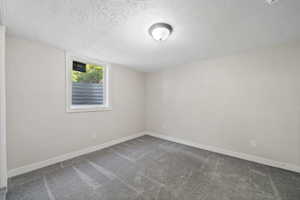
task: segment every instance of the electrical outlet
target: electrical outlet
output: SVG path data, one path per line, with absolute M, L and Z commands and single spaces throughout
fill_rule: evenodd
M 92 139 L 96 139 L 97 138 L 97 134 L 95 133 L 92 134 Z
M 257 144 L 255 140 L 250 140 L 250 144 L 252 147 L 256 147 L 257 145 Z
M 165 122 L 162 126 L 162 128 L 163 130 L 167 130 L 168 127 L 166 123 Z

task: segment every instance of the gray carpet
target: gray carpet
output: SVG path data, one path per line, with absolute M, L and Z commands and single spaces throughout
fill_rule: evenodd
M 206 151 L 162 140 L 147 135 L 139 138 L 96 152 L 26 174 L 10 179 L 7 196 L 7 200 L 300 200 L 300 174 L 290 172 Z
M 0 200 L 5 200 L 5 196 L 6 192 L 4 189 L 0 189 Z

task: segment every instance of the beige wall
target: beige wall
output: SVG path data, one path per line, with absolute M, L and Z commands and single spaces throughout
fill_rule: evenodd
M 300 166 L 300 43 L 289 44 L 278 47 L 243 53 L 238 55 L 208 60 L 148 74 L 146 82 L 146 128 L 151 130 L 177 138 L 201 144 L 253 155 Z
M 7 186 L 7 172 L 6 151 L 6 105 L 5 99 L 6 101 L 5 94 L 6 96 L 5 89 L 5 27 L 0 25 L 0 189 Z
M 112 65 L 113 110 L 105 112 L 73 113 L 66 113 L 65 102 L 65 58 L 64 51 L 42 44 L 30 41 L 9 37 L 7 41 L 7 96 L 8 168 L 12 169 L 99 144 L 125 136 L 137 133 L 145 129 L 144 120 L 146 116 L 146 128 L 157 132 L 197 143 L 253 155 L 300 166 L 300 47 L 300 43 L 284 45 L 279 47 L 259 50 L 226 57 L 208 60 L 148 74 L 134 71 L 125 67 Z M 146 115 L 144 110 L 146 101 Z
M 135 134 L 144 130 L 144 88 L 145 80 L 144 73 L 134 71 L 123 66 L 112 65 L 112 80 L 113 110 L 104 112 L 72 113 L 66 113 L 65 100 L 65 56 L 64 51 L 45 45 L 38 43 L 10 37 L 8 37 L 7 42 L 7 129 L 8 135 L 8 168 L 12 169 L 44 160 L 74 151 L 99 144 L 125 136 Z M 94 138 L 95 133 L 97 137 Z

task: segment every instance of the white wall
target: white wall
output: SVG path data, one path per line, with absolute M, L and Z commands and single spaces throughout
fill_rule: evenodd
M 144 73 L 134 71 L 125 67 L 116 65 L 112 65 L 113 95 L 113 110 L 108 112 L 66 113 L 65 102 L 65 58 L 64 51 L 42 44 L 12 37 L 8 37 L 6 46 L 7 84 L 7 124 L 8 166 L 10 170 L 99 144 L 115 139 L 137 133 L 145 129 L 144 120 L 146 116 L 146 128 L 166 135 L 202 144 L 248 154 L 300 166 L 300 47 L 300 43 L 283 45 L 278 47 L 243 53 L 238 55 L 208 60 L 148 74 L 146 76 L 146 87 Z M 144 111 L 146 105 L 146 115 Z M 94 133 L 97 137 L 93 138 Z
M 0 189 L 6 187 L 7 185 L 7 163 L 6 156 L 7 158 L 6 151 L 6 99 L 5 94 L 6 96 L 5 85 L 5 27 L 0 25 Z
M 51 158 L 57 156 L 99 144 L 128 135 L 135 134 L 144 130 L 144 115 L 145 105 L 144 92 L 145 80 L 144 73 L 134 71 L 125 67 L 116 65 L 112 65 L 112 80 L 113 110 L 104 112 L 72 113 L 66 113 L 65 100 L 65 56 L 64 51 L 42 44 L 30 41 L 9 37 L 7 39 L 7 128 L 8 150 L 8 166 L 9 170 Z M 92 138 L 95 133 L 97 138 Z
M 236 152 L 244 153 L 294 165 L 300 166 L 300 42 L 267 49 L 262 49 L 258 51 L 246 52 L 238 55 L 208 60 L 148 74 L 146 82 L 146 128 L 172 137 Z

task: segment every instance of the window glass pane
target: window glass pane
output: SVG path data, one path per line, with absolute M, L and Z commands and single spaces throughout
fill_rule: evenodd
M 103 105 L 104 103 L 104 79 L 103 81 L 104 75 L 104 67 L 99 65 L 96 65 L 88 64 L 76 61 L 73 61 L 72 74 L 72 105 Z

